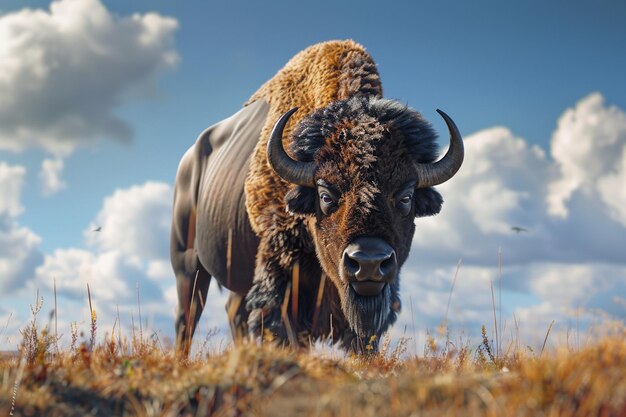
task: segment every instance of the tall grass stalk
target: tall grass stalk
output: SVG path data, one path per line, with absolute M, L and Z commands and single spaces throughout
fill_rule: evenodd
M 317 328 L 317 324 L 319 319 L 320 310 L 326 283 L 326 274 L 322 272 L 321 276 L 316 299 L 316 304 L 315 311 L 313 316 L 312 325 L 312 333 L 316 333 L 315 332 Z
M 190 352 L 193 333 L 195 329 L 192 328 L 192 322 L 195 322 L 195 316 L 197 307 L 194 302 L 197 283 L 198 278 L 199 274 L 199 270 L 197 270 L 195 276 L 191 294 L 189 313 L 187 318 L 186 329 L 187 340 L 183 341 L 184 345 L 184 352 Z
M 118 325 L 118 341 L 120 344 L 120 348 L 122 345 L 122 340 L 121 325 L 119 309 L 119 305 L 117 303 L 116 306 L 116 319 L 119 324 L 120 322 L 120 325 Z
M 411 311 L 412 328 L 414 347 L 414 357 L 417 357 L 418 353 L 417 342 L 417 333 L 416 329 L 414 312 L 412 299 L 410 295 L 409 294 L 410 313 Z
M 445 314 L 444 319 L 444 324 L 447 328 L 447 322 L 449 310 L 451 304 L 451 300 L 453 292 L 458 275 L 462 260 L 463 259 L 459 259 L 453 278 L 453 280 L 451 286 Z
M 281 314 L 285 327 L 288 338 L 292 346 L 298 346 L 298 341 L 295 333 L 293 329 L 291 321 L 287 313 L 288 309 L 289 300 L 292 287 L 290 282 L 289 284 L 288 282 L 283 301 L 281 308 Z
M 232 251 L 232 228 L 229 228 L 228 232 L 227 249 L 226 259 L 227 275 L 227 284 L 228 284 L 227 288 L 231 288 L 231 273 Z
M 496 350 L 495 355 L 496 359 L 497 359 L 499 355 L 498 346 L 499 342 L 498 323 L 496 315 L 496 310 L 494 294 L 493 282 L 490 278 L 490 283 L 491 295 L 492 303 L 493 315 L 494 325 L 495 337 L 496 341 L 495 346 Z
M 293 320 L 298 320 L 298 311 L 299 291 L 300 273 L 299 262 L 296 261 L 293 266 L 292 273 L 292 298 L 291 303 L 292 316 Z
M 137 299 L 138 309 L 139 329 L 139 340 L 142 345 L 143 342 L 143 338 L 142 317 L 141 310 L 140 293 L 139 284 L 138 281 L 136 285 Z
M 58 331 L 58 316 L 57 297 L 56 278 L 53 278 L 54 298 L 54 309 L 55 331 L 55 344 L 56 352 L 58 355 L 59 351 L 58 340 L 59 340 Z
M 555 322 L 553 319 L 549 326 L 545 337 L 543 343 L 540 354 L 540 356 L 542 356 L 551 330 Z
M 6 322 L 3 328 L 2 332 L 0 332 L 0 338 L 2 338 L 6 332 L 7 329 L 11 319 L 12 319 L 13 313 L 14 312 L 10 312 Z
M 503 332 L 502 325 L 503 327 L 502 316 L 502 247 L 499 247 L 498 254 L 498 269 L 499 285 L 498 289 L 499 297 L 498 305 L 499 311 L 499 324 L 500 328 L 499 334 L 503 336 Z M 497 340 L 497 350 L 498 354 L 500 353 L 502 348 L 501 345 L 501 340 Z
M 92 303 L 92 299 L 89 284 L 87 283 L 88 300 L 89 304 L 90 314 L 90 350 L 93 350 L 95 348 L 96 334 L 97 329 L 96 312 L 93 308 Z

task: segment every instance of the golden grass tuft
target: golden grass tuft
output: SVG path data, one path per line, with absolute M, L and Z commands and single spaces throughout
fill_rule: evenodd
M 435 337 L 429 337 L 424 356 L 407 355 L 408 340 L 404 338 L 394 345 L 388 337 L 382 341 L 380 355 L 368 356 L 327 357 L 327 351 L 294 350 L 265 343 L 261 345 L 245 341 L 214 354 L 203 349 L 194 357 L 182 360 L 170 347 L 163 347 L 157 338 L 126 340 L 114 335 L 115 329 L 98 345 L 91 345 L 92 333 L 79 343 L 76 326 L 72 325 L 72 346 L 56 351 L 55 341 L 47 329 L 39 330 L 36 323 L 37 303 L 33 308 L 33 320 L 24 331 L 19 356 L 0 359 L 0 415 L 11 415 L 82 416 L 205 416 L 209 415 L 308 416 L 434 416 L 449 415 L 526 416 L 626 416 L 626 333 L 622 330 L 597 338 L 580 350 L 558 349 L 540 354 L 510 349 L 497 358 L 484 330 L 479 347 L 460 341 L 455 343 L 442 331 Z M 90 329 L 96 328 L 94 314 Z
M 402 338 L 394 344 L 388 336 L 380 342 L 380 354 L 342 357 L 334 349 L 316 348 L 296 350 L 277 346 L 269 334 L 261 344 L 246 340 L 211 353 L 207 348 L 208 340 L 216 334 L 209 333 L 193 357 L 184 360 L 167 344 L 163 345 L 156 334 L 150 337 L 132 335 L 130 340 L 122 336 L 118 314 L 110 333 L 96 343 L 97 316 L 92 306 L 87 335 L 80 332 L 77 323 L 71 323 L 69 347 L 58 349 L 57 328 L 41 327 L 36 320 L 44 302 L 37 293 L 36 303 L 31 306 L 32 320 L 22 331 L 22 340 L 16 355 L 0 356 L 0 416 L 276 416 L 449 416 L 626 416 L 626 332 L 620 323 L 612 323 L 608 332 L 591 334 L 585 347 L 544 349 L 553 324 L 548 329 L 540 353 L 523 347 L 517 339 L 504 351 L 495 346 L 502 340 L 490 341 L 484 325 L 477 345 L 465 340 L 452 341 L 444 321 L 435 335 L 428 335 L 423 355 L 409 354 L 410 339 Z

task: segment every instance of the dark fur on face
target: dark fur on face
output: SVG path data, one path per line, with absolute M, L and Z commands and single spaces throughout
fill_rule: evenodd
M 404 145 L 409 153 L 414 157 L 416 162 L 425 163 L 434 162 L 438 154 L 438 150 L 436 142 L 437 136 L 429 123 L 417 112 L 395 100 L 379 98 L 371 96 L 357 95 L 347 100 L 337 101 L 315 112 L 303 120 L 294 132 L 291 150 L 299 161 L 312 161 L 319 150 L 325 143 L 327 138 L 333 137 L 346 121 L 361 121 L 365 119 L 373 119 L 393 133 L 401 136 Z
M 436 134 L 429 124 L 415 111 L 393 100 L 357 95 L 347 100 L 337 101 L 305 118 L 294 131 L 290 152 L 300 161 L 315 161 L 318 166 L 316 178 L 334 189 L 338 200 L 335 208 L 326 212 L 321 211 L 317 189 L 295 185 L 285 196 L 287 208 L 292 213 L 315 215 L 316 221 L 312 234 L 320 264 L 338 290 L 343 311 L 352 329 L 359 337 L 380 336 L 395 320 L 400 307 L 398 277 L 386 286 L 382 293 L 373 297 L 362 297 L 357 295 L 341 273 L 341 256 L 346 246 L 356 238 L 368 236 L 382 239 L 395 249 L 399 268 L 407 259 L 414 232 L 414 216 L 435 215 L 441 209 L 442 197 L 432 188 L 414 189 L 411 209 L 408 214 L 398 212 L 397 196 L 407 185 L 415 184 L 417 173 L 413 162 L 430 163 L 437 158 Z

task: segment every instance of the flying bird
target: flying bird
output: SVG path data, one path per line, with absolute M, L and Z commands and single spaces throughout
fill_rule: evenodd
M 93 232 L 100 232 L 102 228 L 103 227 L 99 226 L 94 229 L 93 228 Z
M 529 231 L 525 228 L 517 226 L 513 226 L 512 228 L 511 226 L 511 230 L 517 233 L 518 235 L 521 232 L 527 232 Z

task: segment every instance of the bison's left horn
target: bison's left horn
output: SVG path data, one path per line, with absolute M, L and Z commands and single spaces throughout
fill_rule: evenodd
M 283 114 L 276 123 L 270 135 L 267 148 L 267 156 L 269 164 L 278 176 L 288 182 L 309 187 L 315 187 L 314 176 L 316 166 L 315 162 L 301 162 L 293 160 L 285 151 L 282 142 L 283 130 L 292 114 L 299 109 L 296 107 Z
M 437 108 L 437 111 L 446 122 L 450 135 L 450 145 L 448 150 L 442 159 L 434 163 L 429 164 L 417 163 L 418 177 L 417 188 L 422 188 L 434 186 L 442 183 L 448 180 L 454 176 L 461 166 L 464 158 L 464 147 L 461 135 L 453 120 L 445 113 Z

